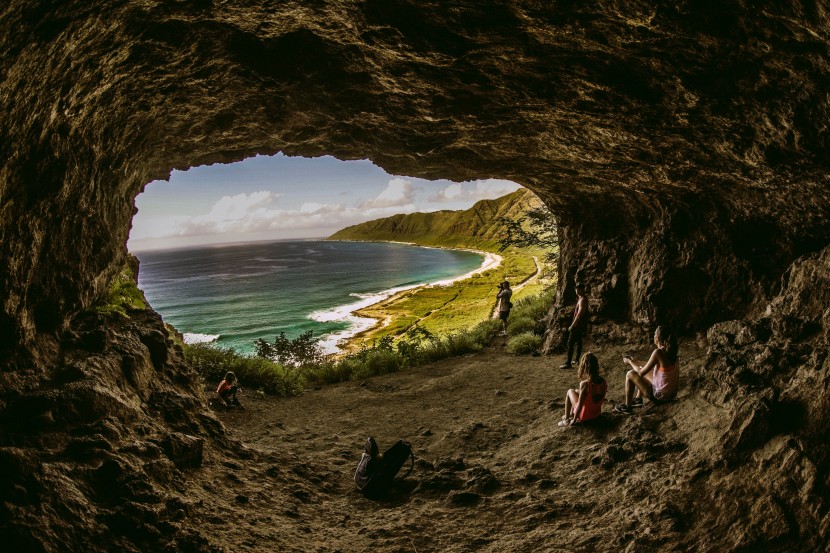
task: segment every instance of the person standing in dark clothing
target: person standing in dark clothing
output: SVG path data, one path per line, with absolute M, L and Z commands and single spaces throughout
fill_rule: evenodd
M 574 353 L 576 353 L 575 359 L 580 359 L 583 347 L 583 338 L 588 326 L 589 312 L 589 305 L 586 296 L 584 285 L 578 283 L 576 286 L 577 301 L 572 322 L 568 329 L 568 350 L 566 362 L 559 367 L 562 369 L 571 369 L 574 357 Z
M 497 305 L 500 319 L 502 322 L 503 328 L 502 335 L 506 335 L 507 325 L 507 321 L 513 303 L 510 300 L 512 296 L 512 291 L 509 282 L 506 280 L 499 285 L 499 291 L 497 295 Z

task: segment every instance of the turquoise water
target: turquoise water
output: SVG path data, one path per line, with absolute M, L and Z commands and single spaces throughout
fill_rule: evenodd
M 365 328 L 372 322 L 352 316 L 350 311 L 377 302 L 399 290 L 464 275 L 481 267 L 484 256 L 474 252 L 425 248 L 400 244 L 309 240 L 223 245 L 185 249 L 140 252 L 135 254 L 140 260 L 139 285 L 152 306 L 169 323 L 185 334 L 187 342 L 210 342 L 245 353 L 254 352 L 253 343 L 258 337 L 270 341 L 282 331 L 291 339 L 310 329 L 315 337 L 321 337 L 326 350 L 334 352 L 336 342 Z

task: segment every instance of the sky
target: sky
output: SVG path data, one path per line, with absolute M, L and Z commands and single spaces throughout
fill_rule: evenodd
M 233 164 L 202 166 L 172 173 L 169 181 L 152 181 L 136 199 L 137 213 L 134 217 L 128 247 L 130 251 L 173 248 L 235 242 L 326 237 L 347 226 L 400 213 L 467 209 L 479 200 L 496 198 L 521 188 L 518 184 L 505 180 L 489 179 L 459 183 L 443 180 L 432 181 L 410 177 L 390 175 L 367 160 L 341 161 L 329 156 L 314 158 L 290 157 L 279 154 L 273 156 L 257 156 Z

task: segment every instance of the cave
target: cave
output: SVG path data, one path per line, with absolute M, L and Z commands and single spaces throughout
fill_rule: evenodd
M 554 351 L 576 278 L 589 288 L 599 331 L 640 337 L 666 323 L 709 348 L 705 368 L 691 384 L 731 421 L 712 452 L 711 480 L 732 496 L 690 497 L 696 518 L 688 523 L 688 548 L 750 551 L 749 534 L 762 534 L 766 550 L 819 550 L 828 543 L 830 464 L 824 430 L 830 419 L 830 182 L 827 153 L 830 148 L 830 12 L 822 2 L 530 2 L 298 1 L 260 4 L 233 0 L 59 2 L 10 0 L 0 10 L 0 159 L 0 365 L 2 369 L 0 461 L 4 536 L 23 550 L 104 549 L 115 543 L 134 551 L 165 542 L 205 552 L 211 548 L 194 523 L 181 525 L 189 540 L 176 542 L 160 528 L 191 513 L 171 499 L 150 516 L 118 507 L 118 498 L 161 494 L 202 463 L 203 448 L 226 447 L 229 441 L 217 419 L 205 411 L 196 375 L 170 341 L 159 316 L 149 311 L 126 322 L 112 322 L 88 313 L 127 260 L 126 244 L 136 197 L 147 183 L 193 166 L 237 161 L 258 154 L 369 159 L 389 173 L 458 181 L 493 177 L 513 181 L 535 192 L 560 220 L 559 290 L 549 316 L 548 351 Z M 766 525 L 741 525 L 741 519 L 768 512 Z

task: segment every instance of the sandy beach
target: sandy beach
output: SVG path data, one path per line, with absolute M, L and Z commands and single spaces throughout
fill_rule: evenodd
M 414 290 L 440 286 L 444 287 L 470 278 L 477 274 L 499 267 L 503 261 L 503 257 L 495 253 L 466 248 L 441 248 L 402 242 L 391 242 L 417 247 L 433 249 L 443 249 L 472 252 L 483 256 L 482 264 L 479 268 L 462 275 L 429 283 L 398 287 L 363 297 L 358 301 L 351 304 L 340 306 L 332 310 L 311 315 L 315 320 L 322 321 L 342 320 L 351 323 L 350 328 L 342 331 L 326 335 L 320 340 L 319 344 L 326 353 L 335 354 L 343 353 L 349 350 L 349 345 L 380 325 L 389 324 L 387 319 L 366 316 L 366 310 L 388 303 L 392 303 L 406 293 L 410 293 Z

